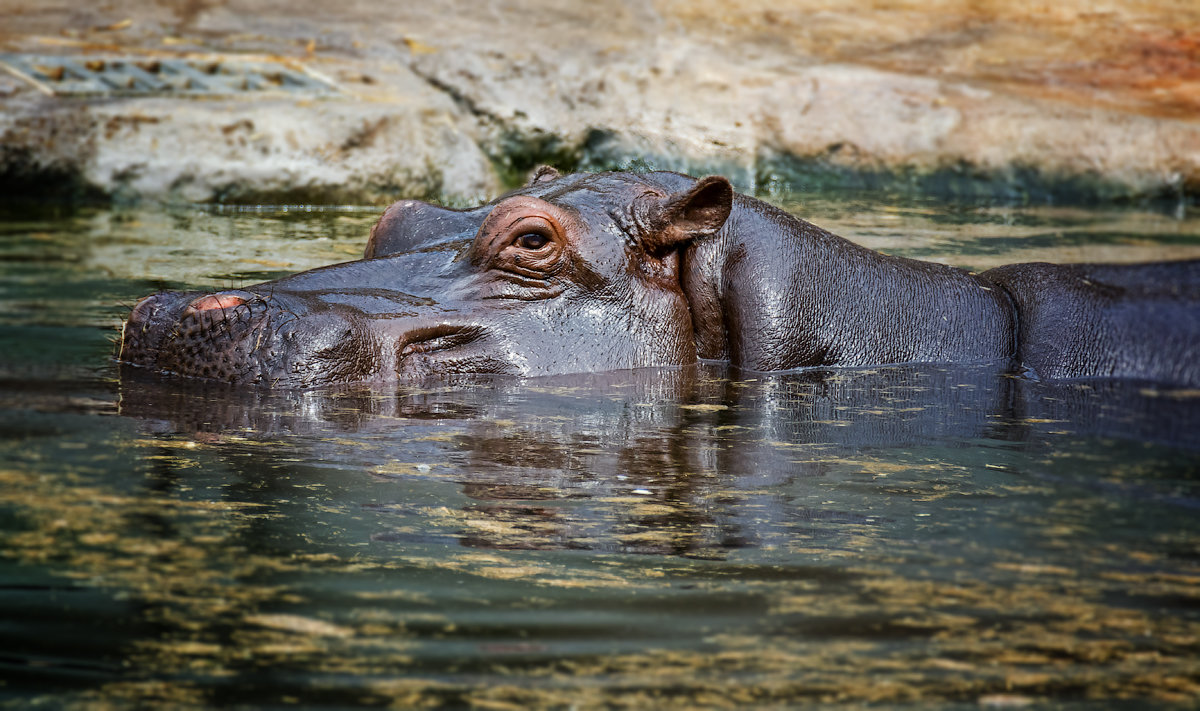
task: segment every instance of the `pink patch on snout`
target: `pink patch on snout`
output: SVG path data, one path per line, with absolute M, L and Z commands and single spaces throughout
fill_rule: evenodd
M 238 306 L 245 303 L 245 299 L 236 295 L 222 294 L 211 294 L 199 298 L 195 300 L 189 305 L 191 309 L 198 311 L 205 311 L 217 309 L 226 309 Z

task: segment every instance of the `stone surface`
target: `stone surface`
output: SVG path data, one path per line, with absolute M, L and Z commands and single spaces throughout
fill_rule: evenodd
M 850 6 L 819 0 L 564 3 L 547 0 L 382 4 L 360 0 L 332 4 L 311 0 L 119 0 L 83 7 L 53 0 L 33 5 L 1 0 L 0 50 L 94 56 L 220 54 L 297 62 L 340 83 L 342 95 L 328 99 L 68 99 L 45 96 L 12 77 L 0 78 L 0 180 L 9 192 L 52 192 L 180 201 L 386 202 L 403 194 L 465 203 L 493 193 L 541 161 L 575 169 L 647 165 L 730 175 L 743 188 L 858 186 L 1038 199 L 1147 198 L 1194 199 L 1200 191 L 1200 5 L 1187 1 L 1038 2 L 896 1 Z

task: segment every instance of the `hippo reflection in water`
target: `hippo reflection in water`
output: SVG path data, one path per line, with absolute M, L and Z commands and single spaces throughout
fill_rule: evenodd
M 372 229 L 364 259 L 303 272 L 275 281 L 216 294 L 165 292 L 141 300 L 124 324 L 118 360 L 168 373 L 230 382 L 297 388 L 356 382 L 388 383 L 445 374 L 494 373 L 530 376 L 690 364 L 700 359 L 726 360 L 746 370 L 775 371 L 817 366 L 863 366 L 903 362 L 990 363 L 1038 378 L 1123 377 L 1200 386 L 1200 260 L 1122 266 L 1015 264 L 975 274 L 944 265 L 888 256 L 858 246 L 753 198 L 734 193 L 727 179 L 662 172 L 564 175 L 542 168 L 528 185 L 481 207 L 458 211 L 409 200 L 391 205 Z

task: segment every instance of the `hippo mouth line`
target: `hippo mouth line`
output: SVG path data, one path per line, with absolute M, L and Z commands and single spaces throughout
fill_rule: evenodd
M 440 325 L 415 329 L 406 333 L 401 340 L 398 357 L 402 360 L 410 356 L 445 351 L 466 346 L 480 339 L 484 334 L 484 329 L 473 325 L 461 326 Z
M 439 373 L 451 374 L 482 373 L 520 375 L 522 371 L 510 358 L 479 344 L 488 340 L 489 330 L 479 325 L 438 325 L 421 327 L 405 332 L 397 343 L 395 370 L 400 379 L 419 379 Z

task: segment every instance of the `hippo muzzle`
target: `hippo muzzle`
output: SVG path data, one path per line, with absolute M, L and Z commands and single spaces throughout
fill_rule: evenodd
M 123 328 L 120 360 L 178 375 L 239 383 L 310 387 L 329 383 L 388 380 L 384 362 L 394 354 L 383 334 L 365 316 L 351 308 L 317 304 L 290 294 L 265 296 L 245 290 L 217 294 L 163 293 L 146 298 L 137 305 Z M 404 356 L 418 351 L 421 343 L 455 331 L 454 326 L 431 327 L 414 323 L 410 330 L 412 334 L 400 348 Z

